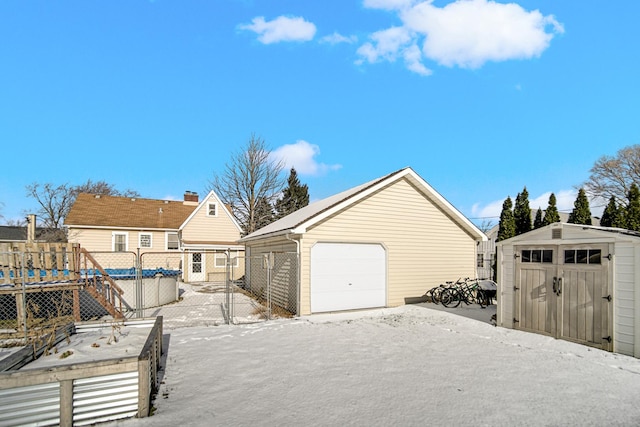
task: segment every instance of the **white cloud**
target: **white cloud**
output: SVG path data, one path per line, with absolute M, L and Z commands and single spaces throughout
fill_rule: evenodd
M 344 36 L 338 33 L 339 32 L 334 32 L 333 34 L 325 36 L 320 39 L 320 42 L 323 43 L 334 44 L 332 45 L 343 43 L 352 44 L 358 41 L 356 35 L 348 36 Z
M 477 218 L 484 218 L 493 220 L 499 218 L 504 200 L 498 200 L 489 203 L 483 206 L 482 204 L 478 203 L 474 204 L 471 211 L 472 217 Z
M 340 169 L 342 166 L 338 164 L 330 165 L 317 162 L 315 158 L 320 154 L 320 150 L 319 146 L 303 140 L 299 140 L 294 144 L 286 144 L 273 150 L 271 154 L 275 160 L 283 160 L 286 169 L 295 168 L 299 175 L 321 175 L 329 171 Z
M 488 61 L 502 61 L 514 59 L 527 59 L 540 56 L 548 47 L 553 37 L 565 31 L 562 26 L 552 15 L 543 16 L 538 10 L 527 11 L 515 3 L 504 4 L 489 0 L 457 0 L 442 7 L 434 6 L 432 0 L 416 2 L 401 0 L 365 0 L 364 7 L 392 10 L 401 18 L 403 25 L 375 32 L 370 36 L 371 40 L 361 46 L 357 53 L 360 57 L 357 63 L 367 61 L 371 63 L 381 60 L 393 61 L 399 56 L 405 57 L 405 64 L 412 71 L 425 75 L 431 72 L 423 65 L 422 60 L 432 60 L 444 66 L 458 66 L 464 68 L 478 68 Z M 419 52 L 415 52 L 414 46 L 423 46 Z M 408 54 L 411 60 L 406 60 Z
M 373 42 L 367 42 L 358 49 L 357 53 L 370 63 L 377 62 L 380 58 L 393 62 L 411 42 L 412 38 L 406 28 L 402 27 L 391 27 L 391 28 L 373 33 L 370 38 Z
M 258 40 L 264 44 L 268 44 L 287 41 L 307 41 L 312 40 L 316 32 L 316 26 L 312 23 L 307 21 L 301 17 L 294 17 L 280 16 L 271 21 L 265 21 L 264 17 L 259 16 L 253 19 L 251 24 L 240 25 L 239 29 L 252 31 L 259 35 Z
M 410 6 L 414 3 L 414 0 L 364 0 L 363 5 L 368 8 L 381 9 L 390 10 L 403 9 Z
M 411 71 L 424 76 L 432 74 L 432 71 L 425 66 L 421 61 L 421 53 L 419 47 L 414 44 L 409 47 L 403 51 L 403 55 L 407 68 Z

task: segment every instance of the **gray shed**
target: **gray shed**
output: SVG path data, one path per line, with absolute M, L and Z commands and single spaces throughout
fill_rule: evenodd
M 538 333 L 640 358 L 640 233 L 622 229 L 562 223 L 555 223 L 497 243 L 498 294 L 497 325 L 503 327 Z

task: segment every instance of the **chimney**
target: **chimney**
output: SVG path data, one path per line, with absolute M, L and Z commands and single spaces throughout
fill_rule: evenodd
M 189 191 L 185 191 L 184 196 L 184 200 L 183 204 L 188 205 L 197 205 L 199 201 L 199 197 L 197 193 L 195 192 Z
M 27 217 L 27 243 L 31 243 L 35 242 L 36 224 L 36 215 L 34 214 L 29 214 Z

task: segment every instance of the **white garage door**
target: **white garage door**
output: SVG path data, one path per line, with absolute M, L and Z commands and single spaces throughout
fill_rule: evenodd
M 311 250 L 311 311 L 315 313 L 365 308 L 382 307 L 386 306 L 386 271 L 385 250 L 381 245 L 373 244 L 320 243 L 313 246 Z

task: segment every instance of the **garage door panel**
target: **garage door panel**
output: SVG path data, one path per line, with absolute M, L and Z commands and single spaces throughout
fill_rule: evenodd
M 375 291 L 360 290 L 342 289 L 339 299 L 334 292 L 324 292 L 314 293 L 314 298 L 312 302 L 312 312 L 338 311 L 358 309 L 381 307 L 385 307 L 385 300 L 381 297 L 379 292 Z
M 363 308 L 382 307 L 386 305 L 386 261 L 385 250 L 381 245 L 373 244 L 319 243 L 312 248 L 311 255 L 311 306 L 312 312 L 336 311 Z

